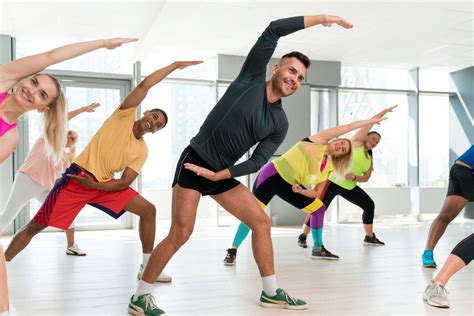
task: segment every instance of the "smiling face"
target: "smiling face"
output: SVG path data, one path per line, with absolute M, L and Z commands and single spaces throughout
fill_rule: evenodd
M 381 137 L 376 133 L 370 133 L 372 134 L 368 135 L 364 143 L 365 146 L 367 150 L 371 150 L 377 146 L 381 139 Z
M 337 139 L 327 144 L 330 149 L 331 155 L 333 155 L 337 157 L 344 155 L 349 152 L 351 148 L 351 144 L 349 140 L 345 139 Z
M 304 80 L 306 73 L 306 66 L 297 58 L 295 57 L 283 58 L 278 64 L 276 64 L 272 69 L 272 86 L 275 92 L 279 93 L 282 97 L 286 97 L 291 95 L 297 91 L 301 85 Z
M 18 84 L 17 88 L 14 94 L 14 97 L 17 104 L 27 111 L 36 109 L 41 112 L 45 111 L 48 104 L 49 104 L 56 99 L 59 93 L 57 86 L 53 79 L 47 75 L 40 74 L 24 80 Z
M 166 119 L 164 115 L 161 111 L 146 111 L 143 116 L 139 120 L 140 128 L 142 129 L 143 133 L 143 134 L 150 133 L 154 133 L 158 131 L 163 128 L 166 124 Z

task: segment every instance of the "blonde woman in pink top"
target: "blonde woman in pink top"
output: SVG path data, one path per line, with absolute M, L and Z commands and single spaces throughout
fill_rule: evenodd
M 14 150 L 18 142 L 18 132 L 16 126 L 16 122 L 20 116 L 26 112 L 33 110 L 43 113 L 44 119 L 44 138 L 48 149 L 54 158 L 59 159 L 65 144 L 66 134 L 66 100 L 59 81 L 53 76 L 43 73 L 38 73 L 47 67 L 101 48 L 113 49 L 127 43 L 138 40 L 131 38 L 117 38 L 76 43 L 60 47 L 47 52 L 22 58 L 0 65 L 0 163 L 9 157 Z M 16 86 L 15 91 L 11 94 L 6 93 Z
M 67 141 L 61 159 L 57 162 L 49 155 L 46 146 L 44 137 L 40 137 L 33 146 L 22 165 L 16 174 L 13 185 L 3 211 L 0 215 L 0 229 L 4 228 L 12 222 L 21 210 L 31 199 L 35 198 L 41 202 L 43 202 L 55 184 L 55 179 L 59 178 L 61 173 L 71 164 L 75 156 L 75 145 L 79 135 L 74 131 L 70 130 L 67 134 Z M 87 254 L 79 248 L 74 242 L 74 227 L 72 226 L 66 231 L 67 241 L 67 246 L 66 255 L 84 256 Z M 82 107 L 68 113 L 68 120 L 69 120 L 84 112 L 94 112 L 96 108 L 101 104 L 92 102 L 90 105 Z
M 36 110 L 44 114 L 44 137 L 48 150 L 56 160 L 59 160 L 65 145 L 66 133 L 66 100 L 59 81 L 53 76 L 39 72 L 50 66 L 101 48 L 113 49 L 127 43 L 138 40 L 134 38 L 116 38 L 112 39 L 99 40 L 76 43 L 56 48 L 50 51 L 22 58 L 0 65 L 0 163 L 6 160 L 13 152 L 18 142 L 18 134 L 16 122 L 20 116 L 29 111 Z M 0 315 L 15 315 L 9 311 L 9 304 L 6 271 L 3 250 L 0 245 Z M 15 91 L 11 94 L 7 93 L 16 86 Z

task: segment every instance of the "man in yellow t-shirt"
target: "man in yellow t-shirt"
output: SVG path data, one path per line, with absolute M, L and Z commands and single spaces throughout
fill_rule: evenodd
M 126 210 L 140 216 L 140 236 L 143 253 L 143 262 L 138 275 L 139 279 L 153 249 L 155 236 L 155 206 L 130 187 L 131 183 L 136 179 L 147 158 L 148 150 L 142 135 L 149 133 L 155 133 L 164 127 L 168 121 L 166 113 L 160 109 L 147 110 L 140 119 L 135 120 L 137 108 L 146 96 L 150 88 L 158 83 L 174 70 L 201 63 L 197 61 L 190 62 L 176 62 L 154 72 L 148 76 L 125 98 L 122 103 L 103 124 L 86 147 L 66 171 L 56 184 L 35 216 L 13 239 L 5 253 L 6 260 L 10 261 L 25 247 L 35 235 L 50 225 L 62 229 L 67 229 L 78 214 L 87 203 L 105 212 L 115 218 L 120 217 Z M 156 281 L 171 282 L 171 277 L 161 274 Z M 114 173 L 123 172 L 120 179 L 114 179 Z

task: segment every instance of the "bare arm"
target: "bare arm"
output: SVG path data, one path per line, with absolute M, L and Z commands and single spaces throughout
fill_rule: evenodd
M 150 89 L 164 79 L 171 73 L 178 68 L 183 69 L 189 66 L 199 64 L 203 61 L 178 61 L 169 65 L 154 72 L 148 76 L 136 86 L 131 93 L 126 96 L 119 109 L 126 109 L 136 107 L 143 101 L 147 94 Z
M 101 48 L 113 49 L 127 43 L 138 40 L 135 38 L 115 38 L 113 39 L 99 40 L 75 43 L 59 47 L 47 52 L 25 57 L 12 61 L 0 66 L 0 91 L 6 91 L 13 87 L 17 82 L 24 78 L 41 71 L 49 66 L 84 54 Z
M 132 169 L 127 167 L 124 171 L 120 179 L 114 179 L 104 182 L 95 182 L 89 174 L 84 174 L 84 176 L 77 176 L 69 174 L 68 173 L 68 177 L 77 182 L 87 187 L 100 190 L 107 191 L 118 191 L 123 190 L 129 187 L 132 183 L 139 175 Z
M 2 163 L 12 154 L 15 149 L 18 142 L 18 135 L 17 128 L 15 127 L 10 130 L 2 136 L 0 138 L 0 163 Z
M 298 193 L 310 198 L 316 198 L 320 197 L 326 183 L 326 181 L 324 181 L 317 184 L 317 185 L 310 189 L 305 189 L 303 188 L 299 185 L 293 185 L 292 187 L 292 191 L 296 193 Z
M 361 183 L 368 182 L 369 178 L 370 179 L 373 169 L 373 161 L 371 161 L 371 164 L 369 170 L 362 175 L 361 176 L 357 176 L 350 172 L 347 174 L 345 176 L 346 179 Z
M 387 118 L 374 118 L 366 120 L 356 121 L 349 124 L 337 126 L 335 127 L 326 129 L 315 134 L 310 136 L 309 138 L 312 142 L 316 142 L 326 144 L 330 139 L 338 137 L 351 131 L 360 128 L 367 126 L 377 124 L 386 119 Z
M 67 118 L 70 120 L 80 114 L 86 112 L 95 112 L 95 109 L 101 105 L 97 102 L 94 102 L 86 106 L 81 107 L 75 110 L 68 112 Z
M 373 126 L 373 123 L 372 125 L 368 125 L 361 128 L 353 135 L 352 139 L 353 143 L 363 141 Z M 392 110 L 398 106 L 399 105 L 395 105 L 395 106 L 390 107 L 383 110 L 372 117 L 373 118 L 382 118 L 388 113 L 394 111 Z M 361 144 L 353 144 L 357 146 Z

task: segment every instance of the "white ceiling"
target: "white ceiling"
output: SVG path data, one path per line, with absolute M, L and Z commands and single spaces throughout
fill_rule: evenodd
M 258 0 L 248 1 L 89 1 L 22 1 L 0 0 L 0 33 L 7 34 L 51 48 L 52 43 L 121 36 L 140 37 L 140 42 L 135 45 L 135 57 L 142 60 L 164 51 L 179 52 L 180 57 L 189 53 L 194 57 L 200 54 L 211 56 L 219 53 L 245 55 L 262 31 L 271 20 L 287 16 L 325 13 L 343 16 L 354 24 L 354 29 L 347 30 L 334 26 L 330 28 L 315 27 L 288 36 L 280 40 L 275 57 L 291 50 L 299 50 L 305 53 L 312 59 L 340 61 L 352 65 L 380 66 L 406 69 L 416 67 L 459 69 L 474 65 L 474 21 L 472 1 L 382 1 L 378 0 L 356 1 L 270 1 Z

